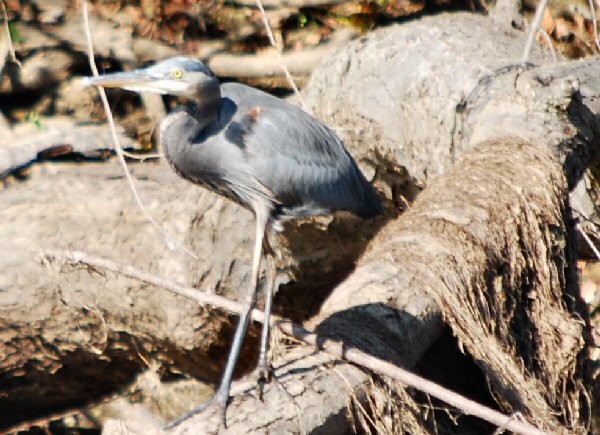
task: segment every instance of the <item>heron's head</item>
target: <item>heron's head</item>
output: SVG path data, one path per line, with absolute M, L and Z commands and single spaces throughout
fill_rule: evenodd
M 89 86 L 116 87 L 136 92 L 147 92 L 188 97 L 195 97 L 202 93 L 206 87 L 212 88 L 216 85 L 218 90 L 218 80 L 209 68 L 199 61 L 185 57 L 175 57 L 160 62 L 148 68 L 125 72 L 107 74 L 86 79 Z

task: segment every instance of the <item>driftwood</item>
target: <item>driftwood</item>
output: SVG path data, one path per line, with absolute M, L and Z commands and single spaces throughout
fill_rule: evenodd
M 261 2 L 265 8 L 295 7 L 299 8 L 304 7 L 319 7 L 332 5 L 342 3 L 346 0 L 265 0 L 261 0 Z M 256 5 L 256 1 L 248 0 L 234 0 L 233 3 L 239 5 L 255 7 Z
M 17 29 L 26 36 L 22 42 L 15 43 L 15 48 L 26 57 L 19 68 L 13 68 L 0 84 L 0 91 L 8 93 L 40 90 L 64 81 L 70 77 L 70 71 L 77 66 L 85 65 L 85 41 L 83 37 L 83 22 L 78 14 L 54 30 L 42 31 L 30 25 L 20 25 Z M 92 17 L 90 27 L 95 39 L 95 48 L 98 55 L 108 57 L 113 56 L 122 62 L 135 62 L 131 30 L 126 28 L 118 28 L 109 22 Z M 70 49 L 65 51 L 64 44 Z
M 347 348 L 342 341 L 325 339 L 313 332 L 307 330 L 303 326 L 271 314 L 271 328 L 277 328 L 287 336 L 324 352 L 336 359 L 342 359 L 363 368 L 385 376 L 430 395 L 454 407 L 459 411 L 471 415 L 508 430 L 525 435 L 545 435 L 546 433 L 524 422 L 503 414 L 443 387 L 438 384 L 384 360 L 354 348 Z M 45 250 L 40 259 L 45 264 L 58 264 L 62 266 L 82 267 L 92 270 L 108 271 L 165 289 L 172 293 L 185 297 L 203 306 L 207 305 L 240 315 L 244 308 L 241 303 L 218 295 L 201 291 L 192 287 L 186 287 L 126 264 L 120 264 L 107 259 L 90 255 L 80 251 L 61 251 Z M 172 404 L 159 401 L 162 394 L 151 393 L 151 389 L 162 391 L 160 379 L 151 368 L 146 373 L 142 373 L 133 385 L 146 386 L 144 393 L 150 393 L 153 402 L 158 402 L 163 415 L 165 415 L 165 408 Z M 125 401 L 121 400 L 102 407 L 103 411 L 107 408 L 120 414 L 140 414 L 138 405 L 123 406 Z M 264 324 L 264 312 L 255 308 L 251 312 L 251 319 Z M 194 382 L 177 382 L 178 386 L 189 389 Z M 125 416 L 121 418 L 131 423 L 131 416 Z M 290 355 L 286 355 L 285 359 L 289 360 Z M 160 427 L 158 422 L 153 426 Z M 172 418 L 180 416 L 176 413 Z M 183 399 L 182 394 L 177 395 Z
M 208 66 L 218 75 L 228 77 L 238 77 L 244 79 L 254 79 L 277 76 L 283 81 L 285 77 L 282 70 L 281 61 L 274 51 L 268 51 L 263 54 L 251 55 L 216 54 L 209 59 Z M 335 33 L 328 41 L 312 48 L 287 52 L 282 55 L 283 62 L 290 72 L 296 78 L 300 79 L 300 83 L 304 83 L 309 75 L 318 65 L 324 59 L 336 52 L 356 34 L 352 30 L 345 29 Z
M 135 61 L 135 55 L 133 51 L 132 31 L 131 27 L 119 25 L 91 16 L 90 19 L 90 29 L 93 35 L 95 54 L 102 56 L 115 58 L 122 62 L 131 62 Z M 82 38 L 84 26 L 81 14 L 75 14 L 65 24 L 47 32 L 50 35 L 60 41 L 68 44 L 74 49 L 82 53 L 86 53 L 86 43 L 85 38 Z
M 59 50 L 51 50 L 51 51 L 36 53 L 23 62 L 21 67 L 13 66 L 1 84 L 0 90 L 9 93 L 18 93 L 27 90 L 33 90 L 42 89 L 66 80 L 69 76 L 69 71 L 77 62 L 76 56 Z
M 372 354 L 411 365 L 423 342 L 432 342 L 426 334 L 435 331 L 435 321 L 427 318 L 436 310 L 423 295 L 430 295 L 448 309 L 449 322 L 463 328 L 457 331 L 467 348 L 477 351 L 478 360 L 493 365 L 485 368 L 493 385 L 509 402 L 504 405 L 522 413 L 547 432 L 583 433 L 581 409 L 577 405 L 574 415 L 567 415 L 569 430 L 554 415 L 556 401 L 568 400 L 572 404 L 579 404 L 579 396 L 571 397 L 563 391 L 564 383 L 549 379 L 540 380 L 524 376 L 514 355 L 501 349 L 508 337 L 473 332 L 482 325 L 475 320 L 482 312 L 469 313 L 460 309 L 484 309 L 488 316 L 479 322 L 498 322 L 498 327 L 522 313 L 508 313 L 500 309 L 506 302 L 501 292 L 495 301 L 479 292 L 485 288 L 485 270 L 475 270 L 471 265 L 478 264 L 484 269 L 490 266 L 484 260 L 491 250 L 518 245 L 516 238 L 523 244 L 539 242 L 539 225 L 545 225 L 542 236 L 552 238 L 562 211 L 561 198 L 566 186 L 556 162 L 544 147 L 509 138 L 504 141 L 484 143 L 467 155 L 457 167 L 431 184 L 402 218 L 386 227 L 373 241 L 379 243 L 366 254 L 351 277 L 336 290 L 332 306 L 340 307 L 339 293 L 351 295 L 353 306 L 343 311 L 336 310 L 322 321 L 318 329 L 323 337 L 343 338 L 344 346 L 361 348 Z M 368 379 L 345 367 L 306 371 L 306 367 L 314 367 L 319 357 L 311 354 L 294 354 L 290 365 L 286 358 L 279 362 L 285 370 L 276 372 L 284 385 L 273 384 L 266 390 L 264 404 L 256 399 L 251 387 L 246 384 L 249 394 L 238 394 L 233 400 L 226 429 L 220 428 L 220 415 L 213 410 L 183 423 L 171 433 L 242 433 L 269 432 L 278 433 L 323 431 L 329 433 L 328 416 L 339 416 L 340 404 L 351 401 L 356 388 L 365 389 Z M 582 347 L 583 326 L 559 305 L 551 287 L 539 287 L 531 314 L 532 321 L 545 322 L 544 316 L 554 317 L 553 328 L 531 341 L 558 340 L 560 352 L 547 362 L 561 379 L 571 382 L 585 359 Z M 411 427 L 409 423 L 419 419 L 419 415 L 404 416 L 411 408 L 407 406 L 394 418 L 405 421 L 404 430 L 411 433 L 426 429 L 431 422 L 421 422 Z M 481 183 L 484 179 L 498 190 L 484 202 L 478 193 L 483 191 Z M 502 280 L 524 267 L 516 262 L 513 269 L 507 267 L 507 276 L 498 275 L 496 285 L 505 285 Z M 523 223 L 533 234 L 517 234 L 514 223 L 525 216 Z M 488 228 L 502 231 L 494 240 L 503 240 L 497 247 L 487 239 Z M 540 268 L 556 268 L 549 256 L 541 258 Z M 122 432 L 113 432 L 112 422 L 104 433 L 143 433 L 133 427 Z M 336 429 L 343 433 L 351 422 L 336 421 Z M 514 186 L 529 186 L 521 192 L 515 204 Z M 524 164 L 528 165 L 537 178 L 520 171 Z M 381 304 L 381 291 L 388 295 L 389 303 Z M 409 342 L 416 348 L 403 354 Z M 512 292 L 507 288 L 508 298 L 521 296 Z M 400 294 L 405 300 L 392 302 Z M 504 332 L 512 338 L 513 331 L 509 329 Z M 506 212 L 512 206 L 514 215 Z M 506 219 L 499 223 L 495 216 Z M 557 390 L 547 389 L 554 384 Z M 315 380 L 316 373 L 323 377 Z M 563 191 L 555 189 L 561 184 Z
M 52 31 L 43 32 L 30 25 L 21 24 L 18 28 L 21 33 L 29 36 L 17 45 L 20 52 L 27 55 L 20 68 L 15 68 L 0 83 L 0 92 L 20 92 L 44 89 L 70 79 L 70 70 L 84 64 L 85 44 L 81 37 L 83 30 L 83 23 L 79 17 L 74 17 Z M 288 87 L 284 76 L 279 58 L 273 50 L 268 50 L 254 54 L 239 54 L 221 53 L 226 45 L 223 41 L 203 42 L 193 55 L 198 58 L 206 61 L 216 74 L 223 77 L 232 77 L 245 81 L 259 81 L 273 86 Z M 132 37 L 131 29 L 123 26 L 117 27 L 109 22 L 92 17 L 91 27 L 96 54 L 108 58 L 116 59 L 123 65 L 132 66 L 164 59 L 179 54 L 174 48 L 158 41 Z M 311 73 L 321 61 L 337 51 L 357 34 L 349 29 L 342 29 L 317 46 L 283 52 L 283 62 L 302 85 Z M 65 43 L 70 50 L 64 50 Z
M 371 34 L 327 60 L 313 76 L 304 97 L 312 110 L 340 132 L 365 170 L 389 199 L 386 217 L 364 226 L 359 220 L 325 219 L 291 225 L 279 242 L 288 276 L 276 300 L 278 311 L 300 321 L 314 314 L 310 322 L 323 337 L 342 338 L 345 343 L 411 368 L 440 333 L 442 316 L 485 374 L 499 406 L 506 412 L 519 412 L 540 428 L 555 432 L 585 433 L 589 417 L 586 407 L 586 354 L 590 341 L 585 312 L 577 296 L 575 239 L 568 209 L 568 190 L 577 184 L 595 156 L 597 60 L 526 69 L 501 67 L 519 58 L 524 35 L 480 16 L 447 15 L 397 26 Z M 166 246 L 135 208 L 116 167 L 67 168 L 3 191 L 1 221 L 0 236 L 11 255 L 0 256 L 1 315 L 0 384 L 17 386 L 0 397 L 0 407 L 11 417 L 4 425 L 95 398 L 128 382 L 144 365 L 140 353 L 165 367 L 217 381 L 233 324 L 227 316 L 121 277 L 89 275 L 79 270 L 44 274 L 34 260 L 38 248 L 73 247 L 138 265 L 175 281 L 234 295 L 247 278 L 252 230 L 249 212 L 178 179 L 162 167 L 135 167 L 142 195 L 154 216 L 193 248 L 200 258 L 198 262 Z M 277 363 L 279 376 L 297 400 L 293 401 L 274 383 L 267 389 L 265 401 L 275 413 L 264 413 L 265 406 L 248 397 L 235 397 L 227 421 L 237 434 L 255 428 L 276 432 L 346 430 L 352 426 L 346 410 L 352 398 L 385 401 L 362 371 L 344 364 L 342 375 L 329 366 L 320 369 L 322 355 L 299 358 L 306 368 L 295 372 Z M 416 434 L 436 423 L 421 414 L 416 399 L 397 389 L 391 425 Z M 211 414 L 198 415 L 175 430 L 201 433 L 215 426 Z M 250 370 L 255 360 L 256 331 L 251 332 L 239 372 Z M 396 206 L 402 206 L 427 184 L 414 205 L 398 219 Z M 545 59 L 537 50 L 532 60 L 543 65 Z M 26 199 L 28 189 L 35 191 L 36 203 Z M 335 289 L 321 307 L 324 290 Z M 94 378 L 84 386 L 78 379 Z
M 35 161 L 74 153 L 89 158 L 96 158 L 107 157 L 112 148 L 110 133 L 104 125 L 87 125 L 77 124 L 68 119 L 43 120 L 38 127 L 33 123 L 20 126 L 10 131 L 11 135 L 0 143 L 0 178 L 4 177 L 18 169 L 26 166 Z M 123 147 L 129 147 L 133 145 L 133 141 L 119 131 L 119 138 Z

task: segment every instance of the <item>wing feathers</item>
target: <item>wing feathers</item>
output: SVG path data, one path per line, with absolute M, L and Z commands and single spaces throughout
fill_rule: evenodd
M 345 210 L 365 214 L 379 212 L 377 196 L 340 140 L 327 126 L 295 106 L 257 90 L 238 84 L 229 83 L 221 87 L 225 96 L 235 102 L 237 109 L 224 133 L 225 139 L 233 145 L 244 159 L 243 171 L 234 176 L 240 189 L 255 191 L 277 204 L 277 208 L 292 217 L 299 215 L 321 214 L 336 210 Z

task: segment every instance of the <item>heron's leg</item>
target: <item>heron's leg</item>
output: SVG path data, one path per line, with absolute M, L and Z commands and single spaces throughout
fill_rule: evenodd
M 234 370 L 250 320 L 250 313 L 254 305 L 255 300 L 262 255 L 262 248 L 269 212 L 269 208 L 262 204 L 260 204 L 255 208 L 256 230 L 250 286 L 243 303 L 244 308 L 241 314 L 234 338 L 225 370 L 220 386 L 216 394 L 215 399 L 222 409 L 222 419 L 224 425 L 226 421 L 226 409 Z
M 217 393 L 208 401 L 195 408 L 191 411 L 168 424 L 165 429 L 173 428 L 192 416 L 201 412 L 209 407 L 216 405 L 220 408 L 222 421 L 225 426 L 226 420 L 226 412 L 233 375 L 234 370 L 249 323 L 250 317 L 250 313 L 254 305 L 262 254 L 262 247 L 269 215 L 269 208 L 262 204 L 256 204 L 255 212 L 256 224 L 256 234 L 253 257 L 253 262 L 250 285 L 243 303 L 244 307 L 240 317 L 233 341 L 224 373 Z
M 262 399 L 264 383 L 268 382 L 270 375 L 270 366 L 267 360 L 267 356 L 269 341 L 270 317 L 275 283 L 277 275 L 276 265 L 271 247 L 269 246 L 265 256 L 268 260 L 267 281 L 267 288 L 265 293 L 264 308 L 264 319 L 261 336 L 261 343 L 258 363 L 257 367 L 258 377 L 258 385 L 259 397 Z

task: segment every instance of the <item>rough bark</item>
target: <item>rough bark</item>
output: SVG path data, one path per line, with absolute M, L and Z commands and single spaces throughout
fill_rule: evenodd
M 588 417 L 585 410 L 586 354 L 589 338 L 583 321 L 587 315 L 577 302 L 574 241 L 568 208 L 568 189 L 576 185 L 590 162 L 597 139 L 597 60 L 529 70 L 509 69 L 476 88 L 478 80 L 519 58 L 524 34 L 504 28 L 486 17 L 448 14 L 374 32 L 331 58 L 314 74 L 305 97 L 314 112 L 336 128 L 388 199 L 386 217 L 365 226 L 360 221 L 335 218 L 292 224 L 280 242 L 288 277 L 277 300 L 278 310 L 298 320 L 320 311 L 311 322 L 325 336 L 342 337 L 345 343 L 411 367 L 441 330 L 440 314 L 486 374 L 498 403 L 505 411 L 520 411 L 534 423 L 551 431 L 584 433 Z M 3 191 L 2 235 L 11 255 L 0 256 L 2 296 L 0 382 L 11 387 L 1 405 L 16 421 L 30 410 L 47 413 L 49 401 L 56 408 L 107 391 L 130 380 L 140 367 L 139 350 L 165 366 L 213 380 L 218 378 L 232 326 L 226 316 L 121 278 L 91 276 L 80 270 L 48 276 L 34 263 L 34 253 L 40 246 L 77 248 L 131 263 L 179 281 L 234 295 L 247 278 L 252 231 L 250 214 L 225 200 L 194 187 L 157 168 L 135 168 L 143 177 L 138 185 L 153 214 L 198 253 L 199 261 L 169 249 L 135 208 L 116 168 L 84 168 L 49 174 Z M 350 424 L 339 404 L 369 392 L 366 376 L 354 369 L 349 389 L 332 368 L 316 369 L 312 374 L 289 372 L 290 380 L 323 400 L 316 407 L 298 397 L 303 431 L 322 431 L 328 415 L 337 415 L 336 427 L 341 430 Z M 254 399 L 235 397 L 229 416 L 230 427 L 288 432 L 298 429 L 298 420 L 262 416 Z M 293 406 L 270 385 L 265 400 L 285 415 Z M 396 413 L 414 423 L 413 433 L 429 426 L 408 403 Z M 209 412 L 185 423 L 188 429 L 199 434 L 212 423 Z M 396 219 L 398 207 L 426 184 L 430 184 L 406 213 Z M 241 370 L 251 367 L 255 356 L 246 351 Z M 84 387 L 78 379 L 95 376 L 97 383 Z M 321 308 L 320 302 L 332 287 L 336 288 Z M 35 192 L 36 205 L 26 196 L 29 189 Z M 468 97 L 465 109 L 459 114 L 456 107 Z M 325 376 L 326 382 L 314 382 L 313 376 Z M 44 404 L 34 400 L 45 392 Z M 256 343 L 253 331 L 247 344 Z M 539 51 L 533 59 L 543 62 Z

